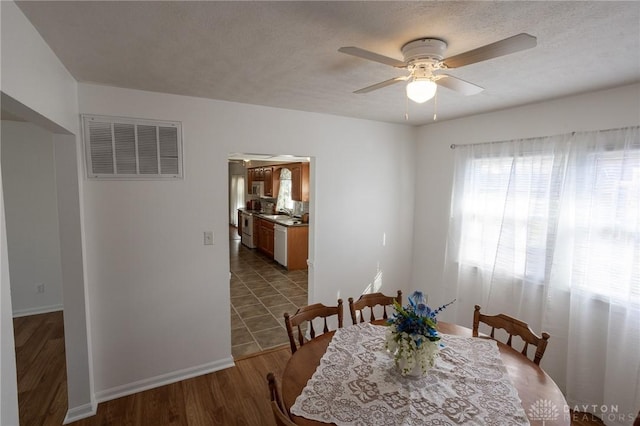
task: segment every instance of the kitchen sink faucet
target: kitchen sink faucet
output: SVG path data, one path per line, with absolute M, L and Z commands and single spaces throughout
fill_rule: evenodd
M 293 209 L 282 208 L 282 210 L 281 211 L 291 217 L 293 217 Z

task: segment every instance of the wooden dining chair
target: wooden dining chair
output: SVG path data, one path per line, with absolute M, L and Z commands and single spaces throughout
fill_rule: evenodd
M 495 340 L 494 333 L 496 328 L 505 330 L 509 336 L 506 344 L 512 348 L 512 337 L 515 335 L 520 337 L 524 342 L 524 346 L 521 352 L 526 357 L 529 344 L 536 346 L 536 350 L 533 362 L 538 366 L 543 356 L 550 336 L 547 332 L 542 332 L 542 337 L 535 334 L 527 324 L 517 319 L 504 314 L 500 314 L 492 316 L 480 313 L 481 306 L 475 305 L 473 325 L 473 336 L 478 338 L 478 331 L 480 322 L 487 324 L 491 327 L 491 332 L 490 337 Z
M 266 375 L 268 383 L 269 391 L 270 393 L 271 405 L 275 420 L 277 426 L 295 426 L 288 414 L 287 410 L 285 408 L 280 395 L 275 377 L 275 376 L 271 371 Z
M 383 319 L 388 319 L 387 306 L 393 306 L 394 301 L 401 305 L 402 303 L 402 291 L 398 290 L 397 292 L 397 296 L 387 296 L 379 292 L 375 293 L 361 295 L 355 303 L 352 297 L 348 299 L 351 318 L 354 325 L 357 324 L 357 311 L 359 311 L 360 317 L 360 323 L 365 322 L 363 309 L 370 308 L 370 321 L 376 320 L 374 312 L 374 306 L 381 305 L 383 309 Z
M 294 335 L 294 328 L 297 328 L 297 338 L 299 347 L 303 345 L 305 341 L 304 332 L 304 326 L 307 325 L 309 334 L 312 339 L 316 336 L 313 320 L 317 318 L 323 318 L 324 323 L 323 334 L 329 331 L 327 322 L 327 318 L 337 314 L 338 321 L 338 328 L 342 328 L 343 324 L 343 303 L 342 299 L 338 299 L 338 306 L 326 306 L 320 303 L 304 306 L 298 309 L 295 314 L 291 316 L 287 313 L 284 314 L 285 323 L 291 347 L 292 354 L 295 353 L 298 347 Z

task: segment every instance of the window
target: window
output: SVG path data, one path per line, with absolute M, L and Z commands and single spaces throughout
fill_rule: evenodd
M 290 169 L 284 167 L 281 169 L 280 180 L 280 185 L 277 197 L 276 208 L 276 212 L 284 211 L 288 211 L 293 212 L 294 204 L 291 193 L 292 187 L 292 174 Z
M 83 115 L 83 130 L 87 164 L 87 174 L 90 179 L 152 179 L 181 178 L 183 174 L 182 165 L 182 134 L 180 122 L 156 121 L 103 116 Z
M 543 260 L 545 253 L 548 219 L 552 201 L 548 198 L 553 171 L 553 156 L 530 155 L 517 157 L 499 157 L 471 159 L 468 169 L 469 173 L 468 179 L 474 183 L 473 187 L 463 198 L 463 234 L 465 239 L 461 256 L 462 262 L 486 270 L 522 278 L 526 276 L 537 281 L 544 279 L 544 262 L 527 262 L 527 258 L 535 257 Z M 502 252 L 502 256 L 497 256 L 498 249 Z
M 553 379 L 564 381 L 567 400 L 576 403 L 588 401 L 596 406 L 620 406 L 620 412 L 636 412 L 640 386 L 640 359 L 637 349 L 640 345 L 640 127 L 585 132 L 502 142 L 465 145 L 455 149 L 455 170 L 444 275 L 448 294 L 455 295 L 462 308 L 455 313 L 458 323 L 467 321 L 475 303 L 492 312 L 503 312 L 528 322 L 535 331 L 550 331 L 554 348 L 546 362 Z
M 541 284 L 548 282 L 551 274 L 562 274 L 566 286 L 611 298 L 626 300 L 640 298 L 640 178 L 640 150 L 637 142 L 622 147 L 613 143 L 597 147 L 584 141 L 576 148 L 577 143 L 563 141 L 559 148 L 541 149 L 524 144 L 514 149 L 487 153 L 482 151 L 467 155 L 463 163 L 462 184 L 456 183 L 454 190 L 454 207 L 458 206 L 460 232 L 458 258 L 460 266 L 476 268 L 493 276 L 512 277 L 523 282 Z
M 636 297 L 640 297 L 640 230 L 638 226 L 640 219 L 640 149 L 625 154 L 620 151 L 604 152 L 590 155 L 578 166 L 594 172 L 581 174 L 585 177 L 577 183 L 576 211 L 580 212 L 570 224 L 575 238 L 575 256 L 581 260 L 574 269 L 578 287 L 591 292 L 601 293 L 605 292 L 618 298 L 625 298 L 629 296 L 629 289 Z M 630 289 L 627 288 L 630 277 L 637 284 Z

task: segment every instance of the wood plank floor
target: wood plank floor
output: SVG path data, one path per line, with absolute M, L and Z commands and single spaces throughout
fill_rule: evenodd
M 222 425 L 227 426 L 275 426 L 269 402 L 266 374 L 271 371 L 280 378 L 290 354 L 288 346 L 275 349 L 237 360 L 235 367 L 175 383 L 99 404 L 96 416 L 72 423 L 75 426 L 161 426 L 165 425 L 196 426 Z M 14 326 L 21 426 L 61 425 L 67 410 L 67 398 L 63 322 L 62 312 L 14 318 Z M 601 426 L 604 424 L 588 416 L 577 416 L 571 426 Z
M 16 362 L 18 390 L 20 425 L 61 425 L 66 413 L 67 407 L 67 395 L 63 319 L 62 311 L 45 314 L 15 318 L 13 322 L 16 353 Z
M 95 417 L 72 423 L 76 426 L 101 425 L 184 425 L 195 426 L 228 425 L 246 426 L 253 425 L 275 425 L 270 408 L 266 376 L 270 370 L 280 378 L 290 354 L 288 348 L 284 347 L 260 355 L 238 360 L 235 367 L 175 383 L 100 404 Z

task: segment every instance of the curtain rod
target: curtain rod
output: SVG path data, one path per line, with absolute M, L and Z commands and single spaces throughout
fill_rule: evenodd
M 473 145 L 479 145 L 510 142 L 514 140 L 502 140 L 498 141 L 484 142 L 464 144 L 451 144 L 449 149 L 455 149 L 458 147 L 465 147 Z M 550 136 L 542 136 L 518 139 L 518 140 L 527 141 L 547 137 L 551 137 L 571 135 L 572 136 L 578 132 L 574 131 L 570 133 L 558 134 Z M 612 128 L 608 129 L 591 131 L 592 132 L 608 132 L 628 129 L 635 128 L 640 128 L 640 126 L 626 126 L 628 127 L 616 128 Z
M 502 143 L 511 142 L 515 140 L 513 139 L 509 140 L 505 140 L 485 142 L 476 143 L 462 144 L 451 144 L 450 147 L 451 149 L 455 149 L 458 147 L 465 147 L 475 145 L 495 144 Z M 519 138 L 516 140 L 528 141 L 541 138 L 550 137 L 565 136 L 570 134 L 565 133 L 564 134 L 560 134 L 549 136 L 543 136 L 524 138 Z M 575 135 L 575 131 L 570 133 L 571 136 Z

